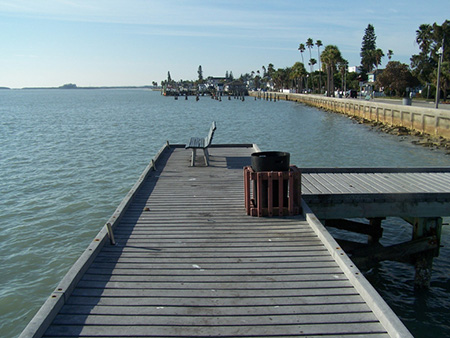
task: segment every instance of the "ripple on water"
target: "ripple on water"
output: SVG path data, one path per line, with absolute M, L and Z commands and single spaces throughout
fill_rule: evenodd
M 300 166 L 399 166 L 450 165 L 450 158 L 403 142 L 392 136 L 377 133 L 364 126 L 356 125 L 348 118 L 290 102 L 241 101 L 237 100 L 218 102 L 205 97 L 198 102 L 194 100 L 170 100 L 150 91 L 128 90 L 24 91 L 0 91 L 2 118 L 0 122 L 0 190 L 2 194 L 0 201 L 0 285 L 0 337 L 13 337 L 18 335 L 74 262 L 85 249 L 135 182 L 149 161 L 168 139 L 171 143 L 185 143 L 189 137 L 206 134 L 212 120 L 217 120 L 218 127 L 213 143 L 257 143 L 262 150 L 283 150 L 291 153 L 291 162 Z M 419 311 L 418 301 L 410 288 L 412 275 L 408 266 L 383 264 L 378 269 L 367 273 L 382 294 L 401 316 L 418 330 L 427 325 L 413 319 L 419 318 L 432 323 L 436 336 L 448 329 L 447 319 L 449 314 L 450 295 L 450 253 L 444 248 L 435 265 L 438 272 L 433 272 L 433 282 L 438 286 L 421 300 L 429 310 L 434 302 L 436 311 L 434 318 L 429 318 Z M 399 226 L 387 229 L 396 240 L 408 236 L 408 227 Z M 437 305 L 444 310 L 440 315 L 437 311 Z

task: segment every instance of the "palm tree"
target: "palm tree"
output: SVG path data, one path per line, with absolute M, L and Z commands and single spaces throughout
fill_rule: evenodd
M 313 40 L 312 38 L 308 38 L 306 42 L 306 46 L 308 47 L 310 55 L 310 60 L 312 57 L 311 52 L 311 48 L 313 48 L 314 44 Z M 310 74 L 312 78 L 313 69 L 311 64 L 309 62 L 310 68 Z
M 304 64 L 303 52 L 305 51 L 305 46 L 302 42 L 299 46 L 298 50 L 300 51 L 302 59 L 302 63 Z
M 389 60 L 389 62 L 394 54 L 393 51 L 389 49 L 387 53 L 387 55 Z
M 421 25 L 420 25 L 418 30 L 416 30 L 416 42 L 418 43 L 421 50 L 423 54 L 428 54 L 430 50 L 432 41 L 432 35 L 433 29 L 431 25 L 427 24 L 423 24 Z
M 312 57 L 311 52 L 311 48 L 313 48 L 314 44 L 313 40 L 312 38 L 308 38 L 306 42 L 306 46 L 308 47 L 310 55 L 310 60 Z M 311 74 L 313 70 L 312 71 L 312 66 L 311 69 Z
M 267 70 L 267 74 L 269 78 L 271 78 L 273 73 L 274 73 L 275 69 L 274 70 L 274 65 L 271 63 L 269 63 Z
M 346 89 L 346 74 L 348 67 L 348 61 L 342 58 L 341 59 L 338 63 L 338 67 L 341 75 L 341 88 L 345 93 Z
M 317 65 L 317 60 L 313 58 L 311 58 L 308 64 L 313 68 L 316 63 Z M 312 89 L 314 89 L 314 84 L 313 73 L 311 73 L 311 79 L 312 85 Z
M 324 44 L 322 44 L 321 40 L 316 40 L 316 45 L 318 50 L 318 54 L 319 70 L 319 95 L 321 92 L 321 72 L 320 55 L 320 47 Z
M 375 65 L 377 70 L 378 68 L 378 66 L 381 65 L 381 58 L 385 56 L 382 50 L 378 48 L 374 51 Z
M 337 46 L 331 45 L 327 45 L 321 55 L 321 59 L 323 67 L 326 71 L 327 75 L 327 96 L 334 95 L 334 73 L 336 66 L 342 59 L 341 54 Z

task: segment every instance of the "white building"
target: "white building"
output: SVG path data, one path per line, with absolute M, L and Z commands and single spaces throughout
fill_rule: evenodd
M 359 73 L 357 74 L 361 73 L 361 70 L 359 66 L 350 66 L 349 65 L 348 70 L 349 73 L 354 72 Z

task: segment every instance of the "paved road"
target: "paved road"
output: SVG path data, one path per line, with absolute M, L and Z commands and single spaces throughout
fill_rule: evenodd
M 412 99 L 412 106 L 424 107 L 429 108 L 435 108 L 435 102 L 428 102 L 420 100 L 416 100 Z M 371 99 L 371 101 L 375 102 L 384 103 L 395 104 L 402 105 L 402 99 L 395 99 L 379 98 Z M 443 109 L 450 110 L 450 104 L 446 104 L 440 103 L 438 107 L 439 109 Z

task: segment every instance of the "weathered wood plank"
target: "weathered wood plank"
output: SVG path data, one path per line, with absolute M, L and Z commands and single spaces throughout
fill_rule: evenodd
M 296 275 L 294 279 L 291 275 L 283 276 L 278 276 L 277 281 L 281 282 L 284 281 L 290 282 L 291 281 L 299 282 L 306 281 L 335 280 L 345 279 L 345 277 L 341 271 L 335 270 L 334 273 L 323 273 L 321 269 L 311 272 Z M 85 281 L 115 282 L 126 282 L 130 281 L 130 276 L 126 275 L 116 275 L 94 274 L 85 274 L 80 282 Z M 165 275 L 157 278 L 156 277 L 143 274 L 133 275 L 133 282 L 152 282 L 156 283 L 165 282 L 169 282 Z M 267 282 L 267 279 L 263 280 L 254 278 L 254 283 L 259 282 Z M 236 283 L 234 278 L 230 278 L 231 283 L 237 284 Z M 171 279 L 170 282 L 175 283 L 177 279 Z M 183 279 L 179 278 L 180 282 L 183 283 Z M 234 285 L 230 284 L 230 287 L 237 287 Z M 190 285 L 193 286 L 192 280 Z
M 200 306 L 187 308 L 178 306 L 166 306 L 155 309 L 155 307 L 137 306 L 123 306 L 119 307 L 111 306 L 70 305 L 69 305 L 65 305 L 59 313 L 68 315 L 71 314 L 118 315 L 126 314 L 129 315 L 156 315 L 173 315 L 191 315 L 194 313 L 198 315 L 220 316 L 229 315 L 246 315 L 255 312 L 255 308 L 244 306 L 237 307 L 227 306 L 214 306 L 204 307 Z M 257 310 L 258 314 L 262 315 L 279 314 L 316 314 L 355 313 L 369 312 L 370 308 L 364 302 L 359 303 L 346 303 L 344 307 L 340 304 L 300 304 L 294 305 L 260 306 Z
M 320 254 L 328 254 L 324 247 L 314 250 L 311 246 L 306 245 L 301 247 L 288 247 L 282 246 L 271 248 L 254 247 L 250 248 L 244 246 L 240 247 L 232 247 L 226 246 L 221 249 L 221 252 L 217 252 L 217 247 L 199 247 L 194 251 L 180 248 L 177 250 L 164 249 L 164 257 L 177 257 L 181 255 L 187 257 L 204 257 L 206 253 L 208 257 L 275 257 L 284 257 L 288 256 L 293 257 L 303 257 L 302 253 L 306 256 L 313 254 L 315 250 Z M 163 249 L 153 246 L 142 245 L 138 246 L 117 248 L 111 248 L 103 250 L 106 253 L 125 253 L 133 254 L 138 253 L 147 255 L 152 254 L 158 254 L 158 258 L 161 256 L 160 253 Z
M 246 307 L 250 306 L 254 307 L 281 306 L 303 306 L 311 304 L 327 306 L 327 304 L 345 306 L 350 303 L 358 303 L 363 302 L 360 295 L 356 293 L 348 294 L 298 295 L 294 292 L 286 293 L 283 296 L 283 290 L 276 294 L 264 297 L 247 296 L 218 298 L 216 297 L 192 297 L 190 298 L 186 296 L 182 298 L 166 297 L 91 297 L 73 296 L 69 298 L 66 304 L 71 305 L 98 306 L 133 306 L 137 307 L 176 306 L 186 307 L 188 309 L 194 307 Z
M 345 180 L 342 180 L 341 174 L 324 174 L 318 173 L 317 176 L 322 180 L 328 184 L 328 185 L 333 187 L 336 189 L 337 193 L 359 193 L 359 190 L 355 188 L 352 184 L 348 184 Z
M 363 193 L 383 193 L 384 191 L 383 187 L 376 182 L 371 181 L 369 182 L 366 175 L 359 174 L 355 173 L 350 173 L 348 174 L 343 174 L 349 181 L 354 182 L 359 186 Z M 364 189 L 369 189 L 367 190 Z
M 159 282 L 180 280 L 178 281 L 192 282 L 203 281 L 206 277 L 200 275 L 194 276 L 189 276 L 185 275 L 177 276 L 171 274 L 157 275 L 146 269 L 141 270 L 119 269 L 90 269 L 87 273 L 99 275 L 110 275 L 145 276 L 152 276 L 154 280 Z M 251 276 L 246 275 L 226 274 L 226 272 L 222 275 L 217 274 L 215 275 L 209 275 L 208 277 L 211 282 L 216 282 L 222 280 L 228 283 L 250 282 L 256 280 L 269 279 L 274 280 L 274 276 L 268 275 L 268 271 L 258 274 L 253 270 Z M 292 281 L 292 276 L 301 275 L 311 275 L 315 273 L 326 274 L 336 274 L 340 272 L 339 268 L 326 266 L 322 267 L 305 268 L 290 275 L 286 270 L 283 274 L 280 273 L 277 277 L 280 281 L 283 276 L 290 277 Z M 207 273 L 203 273 L 204 276 Z
M 332 188 L 328 187 L 325 182 L 321 182 L 323 181 L 318 176 L 318 174 L 309 174 L 308 176 L 304 175 L 306 176 L 302 177 L 302 181 L 304 179 L 311 183 L 312 184 L 322 193 L 333 193 L 333 192 Z
M 357 194 L 365 192 L 364 188 L 356 181 L 351 179 L 348 174 L 338 173 L 334 173 L 333 176 L 335 180 L 342 183 L 349 190 L 345 190 L 353 193 L 357 193 Z
M 80 281 L 45 335 L 49 337 L 95 336 L 114 337 L 122 336 L 145 337 L 188 336 L 193 337 L 219 336 L 230 337 L 307 336 L 339 335 L 384 337 L 388 333 L 371 309 L 373 304 L 367 304 L 304 217 L 264 218 L 250 217 L 245 215 L 242 171 L 243 165 L 248 165 L 251 148 L 211 147 L 210 167 L 189 167 L 189 151 L 179 148 L 172 149 L 164 168 L 146 179 L 115 230 L 117 246 L 105 245 Z M 368 184 L 353 185 L 351 176 L 321 174 L 306 174 L 305 190 L 322 194 L 364 193 Z M 379 178 L 375 185 L 384 186 Z
M 280 314 L 272 313 L 265 315 L 260 314 L 256 309 L 247 314 L 238 316 L 233 315 L 191 314 L 180 315 L 176 313 L 173 315 L 167 315 L 162 316 L 158 313 L 151 315 L 144 316 L 140 315 L 129 315 L 124 312 L 120 315 L 97 315 L 89 314 L 89 316 L 72 314 L 68 315 L 61 314 L 56 317 L 54 321 L 54 325 L 86 325 L 111 326 L 130 325 L 137 326 L 148 325 L 151 320 L 151 326 L 181 326 L 185 325 L 190 326 L 234 326 L 238 323 L 242 323 L 249 326 L 266 325 L 279 325 L 306 324 L 357 323 L 362 323 L 362 324 L 374 322 L 372 312 L 342 313 L 325 314 L 321 313 L 309 314 L 305 313 L 300 316 L 296 313 L 292 314 L 288 314 L 284 313 Z
M 157 303 L 162 297 L 170 298 L 173 305 L 180 304 L 182 298 L 187 301 L 193 297 L 202 298 L 205 302 L 216 303 L 226 298 L 232 299 L 250 297 L 266 297 L 277 298 L 276 294 L 277 290 L 281 293 L 286 283 L 258 283 L 253 287 L 265 289 L 264 290 L 240 289 L 224 290 L 216 289 L 220 287 L 220 282 L 212 285 L 206 285 L 200 289 L 193 287 L 188 283 L 185 285 L 177 285 L 178 289 L 174 290 L 151 289 L 149 285 L 145 283 L 135 283 L 141 288 L 133 289 L 126 289 L 125 287 L 130 285 L 130 283 L 109 283 L 106 288 L 102 288 L 100 283 L 90 283 L 83 283 L 87 288 L 77 288 L 74 292 L 73 296 L 84 297 L 98 297 L 105 298 L 109 297 L 132 298 L 146 298 L 150 299 L 154 298 Z M 285 293 L 291 296 L 314 296 L 337 295 L 353 295 L 356 293 L 348 282 L 342 281 L 336 282 L 334 287 L 325 287 L 310 288 L 304 283 L 292 283 L 297 286 L 294 293 L 291 288 L 290 291 Z M 327 285 L 327 282 L 317 282 L 318 284 Z M 193 293 L 188 298 L 185 293 Z M 169 288 L 173 283 L 167 283 Z M 116 285 L 118 288 L 111 288 Z M 194 292 L 198 290 L 201 292 Z
M 221 265 L 226 264 L 238 267 L 247 264 L 252 264 L 253 266 L 266 265 L 270 266 L 275 263 L 279 266 L 285 264 L 292 264 L 312 263 L 316 261 L 334 261 L 328 254 L 328 252 L 324 251 L 320 254 L 311 255 L 310 253 L 300 256 L 290 256 L 250 257 L 204 257 L 206 256 L 182 257 L 160 257 L 157 262 L 152 263 L 154 267 L 165 265 L 189 264 L 194 260 L 200 264 L 212 265 Z M 125 255 L 115 256 L 102 254 L 97 257 L 96 263 L 100 263 L 109 262 L 118 264 L 123 263 L 149 263 L 148 255 Z
M 300 325 L 295 323 L 280 325 L 269 324 L 265 325 L 248 325 L 245 323 L 241 323 L 228 326 L 211 326 L 198 324 L 179 326 L 164 325 L 164 326 L 149 325 L 119 326 L 97 326 L 91 325 L 83 326 L 69 325 L 65 326 L 57 325 L 51 326 L 44 337 L 64 337 L 69 335 L 80 336 L 93 335 L 102 336 L 114 336 L 121 337 L 126 336 L 139 337 L 170 336 L 193 337 L 217 337 L 221 336 L 232 337 L 245 337 L 254 336 L 259 337 L 279 335 L 280 336 L 292 336 L 331 335 L 337 336 L 348 334 L 356 334 L 367 335 L 373 333 L 384 333 L 385 331 L 379 323 L 368 322 L 364 323 L 344 323 L 334 322 L 329 324 L 313 323 Z

